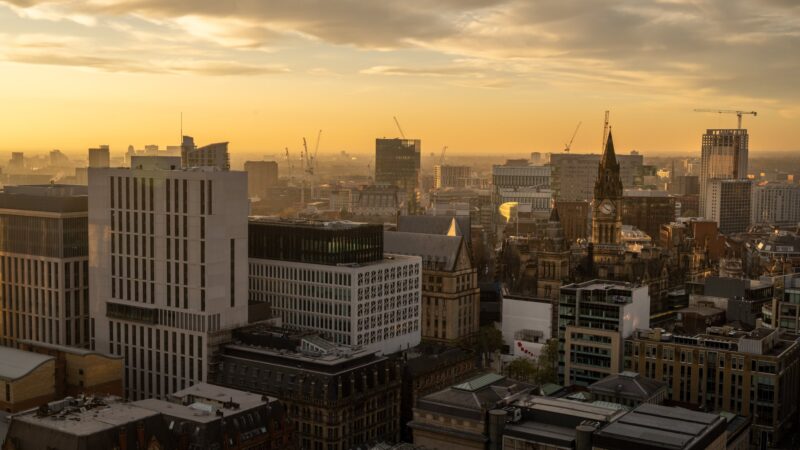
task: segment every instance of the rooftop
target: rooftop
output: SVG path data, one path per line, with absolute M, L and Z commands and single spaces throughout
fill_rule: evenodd
M 345 230 L 362 228 L 367 227 L 378 227 L 381 225 L 376 225 L 360 222 L 355 222 L 343 220 L 329 221 L 323 221 L 307 219 L 295 219 L 272 216 L 250 216 L 248 221 L 252 224 L 259 224 L 280 226 L 296 228 L 322 229 L 325 230 Z
M 147 409 L 171 416 L 195 422 L 208 423 L 219 419 L 219 416 L 225 416 L 235 414 L 264 405 L 269 402 L 271 398 L 243 391 L 205 383 L 198 383 L 186 389 L 176 392 L 170 396 L 172 401 L 167 401 L 150 398 L 134 402 L 131 404 Z
M 635 372 L 626 372 L 610 375 L 605 378 L 590 385 L 589 390 L 594 394 L 600 394 L 615 395 L 627 397 L 633 397 L 645 401 L 658 393 L 666 389 L 666 383 L 648 378 L 642 376 Z
M 432 267 L 447 271 L 454 271 L 462 245 L 463 237 L 457 236 L 404 232 L 384 231 L 384 251 L 388 253 L 418 256 L 422 257 L 424 268 Z
M 725 432 L 727 421 L 719 415 L 691 411 L 686 409 L 647 404 L 643 404 L 599 431 L 595 433 L 594 446 L 608 448 L 618 448 L 623 442 L 628 443 L 635 448 L 664 449 L 706 449 L 716 439 Z
M 33 347 L 47 349 L 81 356 L 96 355 L 114 359 L 122 359 L 123 356 L 104 353 L 99 351 L 69 346 L 45 343 L 37 341 L 21 339 L 17 341 L 20 344 L 25 345 L 29 345 Z
M 125 403 L 118 397 L 109 396 L 104 398 L 96 397 L 90 397 L 74 399 L 69 397 L 63 400 L 49 403 L 48 413 L 44 415 L 37 411 L 31 411 L 13 416 L 13 420 L 24 422 L 43 428 L 70 435 L 85 436 L 116 428 L 127 423 L 138 421 L 159 414 L 154 411 L 140 407 L 130 403 Z
M 16 349 L 10 347 L 0 346 L 0 379 L 8 381 L 13 381 L 22 377 L 28 374 L 43 364 L 54 359 L 53 357 L 33 352 L 24 351 Z

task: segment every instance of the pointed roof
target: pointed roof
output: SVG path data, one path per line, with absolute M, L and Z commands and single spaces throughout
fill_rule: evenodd
M 560 222 L 560 217 L 558 211 L 557 205 L 554 205 L 554 206 L 551 211 L 551 214 L 549 220 L 551 222 Z
M 611 167 L 617 165 L 617 163 L 611 129 L 609 132 L 607 139 L 606 144 L 602 158 L 600 163 L 602 167 Z

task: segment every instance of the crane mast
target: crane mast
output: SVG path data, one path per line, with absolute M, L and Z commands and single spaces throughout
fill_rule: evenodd
M 737 129 L 742 129 L 742 119 L 743 115 L 751 115 L 755 117 L 759 114 L 755 111 L 728 110 L 702 109 L 695 109 L 694 112 L 701 112 L 723 114 L 736 114 L 737 118 Z

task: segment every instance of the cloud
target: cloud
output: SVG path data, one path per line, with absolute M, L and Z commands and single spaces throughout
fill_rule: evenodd
M 166 66 L 166 70 L 175 73 L 191 73 L 201 75 L 218 76 L 239 75 L 246 76 L 272 74 L 281 74 L 288 73 L 290 70 L 284 66 L 276 66 L 245 64 L 235 61 L 205 60 L 189 60 L 170 63 Z
M 2 0 L 22 16 L 35 20 L 67 20 L 93 26 L 121 18 L 141 18 L 184 42 L 176 44 L 189 46 L 198 41 L 219 49 L 219 57 L 229 66 L 218 66 L 209 72 L 273 73 L 271 68 L 240 62 L 238 68 L 229 64 L 246 59 L 237 53 L 265 49 L 286 42 L 323 43 L 357 51 L 374 50 L 362 75 L 423 76 L 459 80 L 504 80 L 498 84 L 527 81 L 577 89 L 591 85 L 591 89 L 674 97 L 712 96 L 786 102 L 800 99 L 796 83 L 800 70 L 800 11 L 797 0 L 605 0 L 409 0 L 402 2 L 355 0 Z M 420 50 L 439 57 L 436 63 L 418 64 L 412 52 Z

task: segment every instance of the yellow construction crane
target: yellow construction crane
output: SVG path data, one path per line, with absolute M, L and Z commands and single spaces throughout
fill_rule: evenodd
M 405 139 L 407 139 L 406 138 L 398 120 L 396 116 L 393 116 L 393 118 L 399 131 L 402 138 Z
M 583 122 L 579 122 L 569 142 L 565 146 L 565 147 L 564 151 L 568 153 L 569 153 L 572 144 L 577 134 L 582 123 Z
M 738 124 L 737 128 L 740 129 L 742 128 L 742 115 L 753 115 L 754 117 L 758 116 L 756 111 L 724 110 L 704 109 L 694 109 L 694 112 L 719 113 L 717 114 L 737 114 Z

